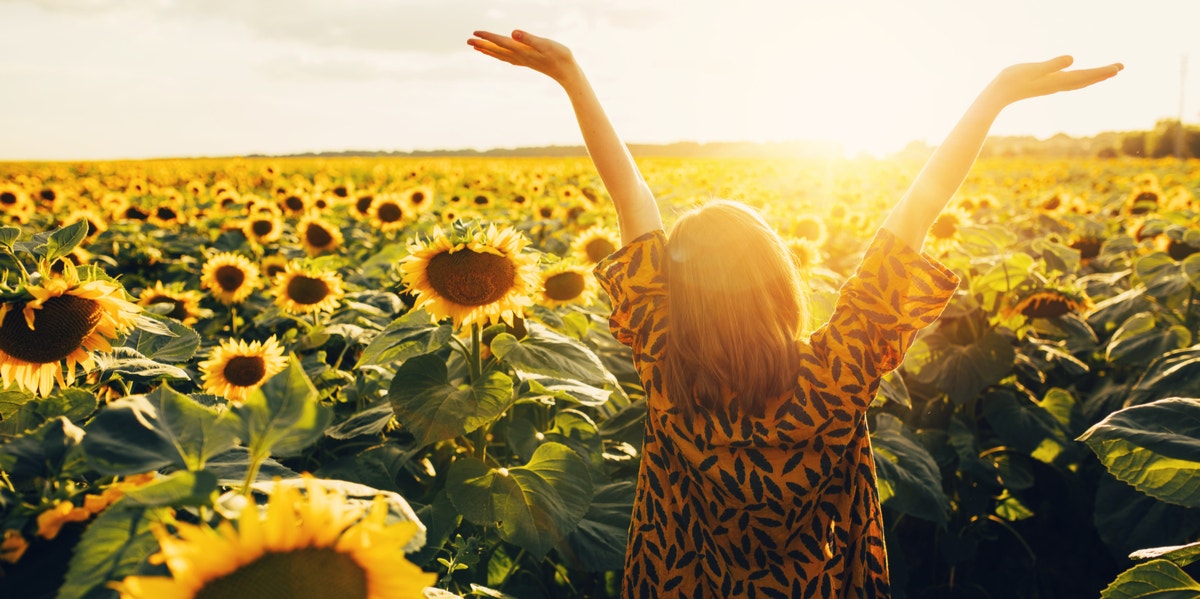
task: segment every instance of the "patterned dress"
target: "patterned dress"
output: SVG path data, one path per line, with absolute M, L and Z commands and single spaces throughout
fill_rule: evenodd
M 689 427 L 664 392 L 660 368 L 666 340 L 665 236 L 661 229 L 641 236 L 599 263 L 594 271 L 613 303 L 610 327 L 617 339 L 633 348 L 634 362 L 647 394 L 648 414 L 626 559 L 623 595 L 630 597 L 890 597 L 889 575 L 874 465 L 865 416 L 882 376 L 899 365 L 918 330 L 937 319 L 955 290 L 959 278 L 929 256 L 916 251 L 884 228 L 878 231 L 856 272 L 842 287 L 831 319 L 801 344 L 795 394 L 771 401 L 762 417 L 738 412 L 736 400 L 710 418 L 698 416 Z

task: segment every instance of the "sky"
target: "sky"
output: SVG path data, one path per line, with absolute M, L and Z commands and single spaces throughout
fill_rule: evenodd
M 1200 3 L 1192 0 L 1007 0 L 1003 2 L 932 0 L 831 2 L 826 0 L 28 0 L 0 0 L 0 160 L 72 160 L 268 154 L 353 150 L 397 151 L 581 144 L 566 95 L 552 81 L 533 71 L 504 64 L 472 51 L 465 43 L 476 28 L 506 33 L 517 27 L 570 45 L 623 139 L 630 143 L 823 140 L 840 142 L 849 154 L 892 152 L 915 140 L 937 144 L 982 87 L 1004 66 L 1071 54 L 1080 68 L 1122 62 L 1126 68 L 1118 77 L 1081 91 L 1030 100 L 1005 109 L 991 131 L 1000 135 L 1080 135 L 1151 128 L 1158 119 L 1180 116 L 1181 71 L 1186 73 L 1181 114 L 1185 123 L 1200 122 Z

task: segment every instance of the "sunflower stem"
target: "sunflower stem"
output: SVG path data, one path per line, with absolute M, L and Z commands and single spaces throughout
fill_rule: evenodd
M 22 276 L 22 283 L 28 283 L 30 279 L 30 276 L 24 265 L 10 247 L 3 247 L 3 253 L 12 258 L 12 261 L 17 265 L 21 272 Z
M 251 495 L 252 485 L 257 479 L 259 470 L 263 461 L 268 457 L 255 442 L 251 447 L 250 456 L 250 464 L 243 485 L 242 494 L 247 497 Z
M 526 550 L 522 548 L 512 562 L 497 586 L 497 590 L 502 590 L 511 576 L 517 569 L 521 561 L 526 554 Z
M 478 323 L 472 323 L 471 336 L 472 334 L 472 341 L 470 361 L 470 369 L 471 383 L 475 383 L 477 379 L 481 376 L 482 370 L 481 348 L 482 342 L 482 332 Z
M 230 305 L 230 323 L 231 333 L 235 338 L 238 334 L 237 327 L 238 329 L 237 320 L 237 311 L 235 305 Z

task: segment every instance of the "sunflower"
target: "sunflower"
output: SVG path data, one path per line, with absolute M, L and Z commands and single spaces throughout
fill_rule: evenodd
M 492 224 L 486 230 L 464 233 L 453 239 L 446 236 L 440 227 L 435 227 L 433 238 L 427 243 L 417 240 L 409 244 L 410 255 L 402 260 L 403 280 L 409 291 L 418 297 L 414 308 L 425 308 L 437 321 L 450 316 L 456 327 L 474 323 L 489 323 L 498 320 L 511 324 L 514 317 L 523 317 L 523 307 L 533 304 L 529 294 L 538 288 L 537 257 L 521 252 L 530 242 L 510 226 L 500 231 Z
M 408 209 L 403 201 L 393 194 L 381 194 L 376 196 L 369 209 L 369 217 L 374 227 L 384 232 L 399 230 L 406 224 Z
M 572 254 L 578 258 L 582 263 L 594 265 L 620 248 L 620 239 L 616 232 L 608 228 L 596 225 L 586 230 L 576 237 L 571 246 Z
M 297 223 L 297 230 L 306 251 L 311 257 L 336 250 L 343 243 L 344 239 L 340 230 L 320 217 L 317 213 L 311 212 Z
M 934 221 L 930 227 L 929 234 L 934 242 L 949 242 L 956 237 L 960 228 L 966 226 L 970 223 L 970 217 L 964 212 L 953 207 L 942 211 Z
M 541 276 L 540 294 L 538 296 L 539 304 L 550 308 L 570 304 L 589 305 L 597 299 L 596 285 L 588 267 L 573 265 L 568 262 L 564 261 L 542 271 Z
M 810 272 L 814 268 L 822 263 L 823 259 L 818 244 L 813 240 L 806 238 L 790 238 L 786 242 L 796 268 L 802 273 Z
M 132 328 L 140 309 L 125 299 L 123 289 L 112 281 L 98 280 L 81 281 L 75 266 L 63 261 L 63 274 L 48 277 L 39 285 L 27 285 L 24 290 L 33 298 L 28 301 L 11 301 L 0 304 L 0 375 L 6 388 L 13 384 L 41 396 L 49 395 L 56 380 L 61 388 L 74 383 L 77 363 L 86 370 L 95 366 L 93 351 L 111 351 L 110 341 Z
M 148 220 L 162 228 L 172 228 L 176 226 L 187 222 L 187 215 L 182 206 L 182 198 L 178 200 L 166 200 L 159 203 L 148 210 L 149 215 Z
M 62 221 L 60 225 L 65 226 L 81 221 L 87 222 L 88 230 L 84 240 L 91 240 L 101 233 L 107 230 L 107 222 L 104 217 L 91 208 L 84 207 L 71 211 Z
M 283 225 L 282 220 L 274 211 L 260 210 L 253 213 L 244 223 L 242 231 L 246 238 L 255 241 L 260 244 L 265 244 L 273 242 L 279 239 L 282 233 Z
M 370 218 L 370 210 L 376 196 L 368 193 L 368 194 L 359 195 L 352 204 L 352 212 L 356 215 L 365 218 Z
M 1125 200 L 1124 209 L 1125 213 L 1129 215 L 1141 215 L 1158 211 L 1163 199 L 1163 195 L 1157 186 L 1142 186 L 1134 188 Z
M 1068 246 L 1079 251 L 1081 260 L 1089 260 L 1098 256 L 1105 239 L 1094 235 L 1082 234 L 1073 237 Z
M 816 246 L 822 246 L 828 238 L 828 234 L 826 226 L 823 220 L 819 216 L 809 214 L 799 216 L 793 220 L 791 230 L 791 235 L 797 238 L 805 239 L 810 241 Z
M 34 211 L 35 205 L 30 199 L 27 193 L 20 187 L 14 184 L 6 184 L 0 187 L 0 214 L 7 220 L 23 223 L 27 222 Z
M 422 213 L 431 209 L 434 204 L 434 192 L 431 186 L 419 186 L 407 190 L 402 194 L 412 211 L 416 213 Z
M 285 271 L 290 262 L 286 256 L 278 254 L 263 257 L 260 263 L 261 272 L 263 277 L 268 280 L 273 280 Z
M 326 487 L 312 477 L 303 480 L 304 494 L 294 486 L 276 483 L 264 512 L 251 505 L 242 510 L 235 523 L 226 520 L 215 526 L 177 522 L 173 535 L 161 523 L 153 529 L 161 550 L 150 559 L 167 566 L 172 576 L 130 576 L 115 585 L 123 599 L 214 599 L 226 597 L 384 599 L 423 598 L 425 588 L 435 583 L 437 575 L 424 572 L 405 557 L 405 548 L 419 529 L 415 522 L 403 521 L 389 524 L 387 504 L 382 497 L 375 498 L 369 509 L 349 502 L 343 493 Z
M 477 210 L 485 210 L 492 205 L 494 201 L 492 195 L 483 191 L 478 191 L 480 192 L 473 193 L 470 198 L 471 203 Z
M 1010 308 L 1009 312 L 1013 314 L 1019 313 L 1028 318 L 1052 318 L 1064 316 L 1068 313 L 1080 313 L 1090 308 L 1092 304 L 1086 295 L 1062 289 L 1049 288 L 1033 292 L 1026 296 Z
M 309 270 L 294 264 L 289 264 L 275 279 L 273 291 L 276 297 L 275 303 L 286 312 L 294 314 L 303 314 L 321 311 L 332 311 L 344 294 L 341 276 L 334 272 L 321 272 Z
M 215 255 L 207 260 L 202 268 L 201 287 L 209 289 L 218 300 L 228 305 L 243 302 L 251 292 L 260 287 L 260 277 L 258 269 L 244 256 L 228 252 L 224 252 Z
M 279 206 L 284 213 L 292 215 L 300 215 L 306 212 L 310 205 L 310 200 L 307 195 L 300 191 L 294 191 L 294 192 L 283 195 L 278 203 Z
M 149 287 L 140 292 L 138 304 L 144 307 L 148 307 L 157 304 L 171 304 L 172 310 L 164 315 L 178 320 L 187 326 L 197 322 L 201 314 L 199 303 L 202 297 L 200 292 L 193 290 L 184 291 L 164 286 L 161 281 L 157 281 L 153 287 Z
M 263 385 L 266 381 L 286 368 L 288 362 L 283 356 L 283 350 L 272 335 L 266 342 L 253 341 L 248 343 L 244 340 L 236 339 L 222 339 L 217 347 L 213 348 L 208 359 L 198 364 L 202 374 L 204 392 L 224 397 L 234 404 L 239 404 L 245 400 L 251 392 Z

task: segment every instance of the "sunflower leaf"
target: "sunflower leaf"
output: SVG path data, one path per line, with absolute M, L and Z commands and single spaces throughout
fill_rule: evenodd
M 382 365 L 431 353 L 446 345 L 452 336 L 452 327 L 447 324 L 438 325 L 432 322 L 428 313 L 423 310 L 414 310 L 393 321 L 370 342 L 364 350 L 355 368 L 371 365 Z
M 63 584 L 59 589 L 55 599 L 80 599 L 97 595 L 92 591 L 101 591 L 104 584 L 111 581 L 117 581 L 135 573 L 140 565 L 152 554 L 159 550 L 159 544 L 151 529 L 154 523 L 168 521 L 171 511 L 166 508 L 145 509 L 125 500 L 121 500 L 100 514 L 87 528 L 74 549 Z
M 86 237 L 89 225 L 86 219 L 82 219 L 60 228 L 50 234 L 45 247 L 45 261 L 52 262 L 74 250 Z
M 1137 599 L 1141 598 L 1196 597 L 1200 592 L 1200 585 L 1178 566 L 1167 560 L 1154 560 L 1133 567 L 1119 575 L 1110 585 L 1101 592 L 1101 599 Z
M 13 245 L 20 236 L 22 230 L 18 227 L 12 226 L 0 226 L 0 245 L 10 249 L 12 249 Z
M 157 428 L 164 439 L 173 445 L 178 454 L 183 458 L 188 469 L 194 471 L 203 469 L 207 460 L 236 446 L 240 425 L 237 415 L 228 411 L 220 411 L 202 405 L 190 397 L 174 390 L 164 383 L 147 397 L 158 409 Z
M 143 507 L 162 507 L 207 506 L 212 504 L 218 489 L 218 481 L 215 474 L 205 471 L 190 472 L 186 471 L 178 471 L 167 477 L 125 492 L 125 499 L 132 505 L 139 505 Z
M 472 383 L 451 384 L 445 360 L 433 355 L 423 355 L 408 360 L 397 370 L 389 388 L 388 397 L 397 418 L 405 428 L 413 434 L 420 446 L 455 437 L 471 432 L 502 414 L 513 402 L 513 382 L 504 372 L 494 371 L 482 376 Z
M 1078 438 L 1087 444 L 1113 476 L 1162 501 L 1192 508 L 1200 507 L 1200 399 L 1170 398 L 1113 412 Z
M 242 438 L 251 448 L 266 454 L 286 457 L 298 454 L 322 436 L 332 417 L 332 409 L 320 403 L 316 389 L 298 360 L 293 355 L 287 369 L 271 378 L 261 388 L 254 390 L 243 404 L 234 408 L 235 413 L 242 419 Z
M 1200 559 L 1200 541 L 1184 545 L 1149 548 L 1133 552 L 1129 557 L 1134 560 L 1144 560 L 1160 558 L 1167 559 L 1179 566 L 1184 567 Z
M 566 540 L 567 536 L 575 530 L 592 504 L 593 485 L 584 460 L 567 446 L 559 443 L 546 443 L 539 446 L 526 466 L 503 469 L 492 469 L 475 458 L 460 459 L 451 466 L 446 483 L 446 491 L 451 501 L 464 517 L 477 524 L 496 527 L 501 538 L 527 550 L 537 559 L 541 559 L 550 549 Z
M 880 492 L 880 501 L 901 512 L 932 521 L 944 526 L 950 511 L 950 503 L 942 489 L 940 472 L 934 459 L 922 445 L 907 434 L 901 421 L 893 415 L 880 413 L 876 418 L 876 424 L 871 433 L 871 443 L 875 450 L 875 463 L 879 478 Z
M 45 423 L 33 431 L 18 437 L 0 446 L 0 470 L 4 471 L 13 481 L 20 482 L 41 477 L 51 478 L 68 471 L 78 453 L 81 441 L 86 438 L 84 430 L 74 425 L 66 417 L 59 417 Z
M 491 349 L 498 358 L 521 370 L 561 379 L 572 379 L 591 384 L 602 384 L 610 381 L 612 375 L 605 368 L 597 356 L 585 345 L 576 339 L 557 333 L 545 326 L 529 323 L 527 336 L 519 340 L 514 336 L 506 333 L 498 335 L 491 342 Z
M 166 363 L 182 363 L 191 359 L 200 345 L 200 335 L 193 329 L 176 320 L 147 312 L 142 315 L 137 328 L 129 336 L 124 345 L 132 348 L 149 359 Z M 143 326 L 152 324 L 156 326 Z

